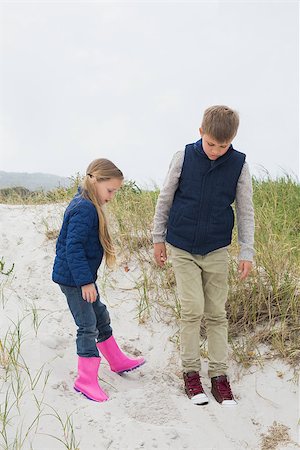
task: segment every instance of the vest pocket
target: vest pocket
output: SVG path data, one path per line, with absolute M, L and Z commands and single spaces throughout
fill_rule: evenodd
M 178 237 L 182 237 L 182 238 L 186 239 L 190 236 L 194 235 L 195 228 L 197 223 L 196 218 L 191 217 L 192 213 L 191 208 L 186 207 L 178 210 L 170 216 L 168 227 L 170 232 Z
M 192 221 L 195 225 L 196 221 L 196 218 L 191 216 L 193 216 L 193 208 L 189 207 L 185 207 L 183 208 L 179 208 L 176 210 L 171 212 L 170 216 L 169 217 L 169 224 L 173 227 L 182 226 L 182 223 L 188 221 L 186 222 L 190 222 Z
M 230 207 L 225 210 L 220 210 L 216 209 L 212 214 L 209 227 L 211 238 L 217 240 L 221 240 L 225 239 L 226 240 L 231 233 L 232 229 L 234 225 L 234 215 L 233 211 L 231 207 Z

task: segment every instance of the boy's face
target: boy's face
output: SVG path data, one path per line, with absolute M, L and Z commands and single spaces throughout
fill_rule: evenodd
M 230 142 L 225 142 L 221 143 L 217 141 L 213 138 L 207 134 L 203 133 L 202 127 L 201 129 L 200 127 L 200 132 L 202 139 L 202 146 L 204 151 L 210 160 L 215 160 L 224 155 L 228 150 L 231 144 L 232 139 L 231 138 Z

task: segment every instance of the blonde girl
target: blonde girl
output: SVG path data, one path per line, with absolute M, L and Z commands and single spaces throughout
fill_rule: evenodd
M 67 207 L 56 246 L 56 255 L 53 268 L 52 278 L 54 282 L 59 284 L 61 290 L 66 297 L 71 312 L 78 328 L 76 341 L 78 358 L 78 374 L 74 385 L 74 389 L 92 400 L 100 402 L 107 400 L 108 396 L 101 388 L 98 383 L 98 374 L 101 358 L 99 352 L 103 355 L 108 362 L 112 371 L 119 373 L 132 370 L 140 366 L 145 362 L 144 358 L 129 358 L 121 351 L 113 337 L 109 314 L 106 307 L 101 301 L 96 283 L 97 277 L 97 272 L 104 256 L 107 265 L 111 267 L 115 264 L 115 251 L 109 231 L 103 206 L 110 201 L 121 186 L 123 181 L 123 174 L 112 162 L 106 159 L 100 158 L 91 162 L 78 192 Z

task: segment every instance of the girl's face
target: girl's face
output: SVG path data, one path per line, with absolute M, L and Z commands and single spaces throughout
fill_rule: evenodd
M 113 199 L 114 196 L 117 191 L 121 186 L 123 181 L 117 178 L 112 178 L 108 180 L 96 181 L 95 186 L 96 191 L 96 195 L 101 205 L 103 205 Z

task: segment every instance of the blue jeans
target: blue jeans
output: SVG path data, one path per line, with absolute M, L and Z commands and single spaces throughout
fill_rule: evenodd
M 77 333 L 76 346 L 77 344 L 77 355 L 85 357 L 99 357 L 99 353 L 95 342 L 103 342 L 112 336 L 112 329 L 110 325 L 110 317 L 106 307 L 100 300 L 98 289 L 95 283 L 95 287 L 97 291 L 97 298 L 94 303 L 90 303 L 84 300 L 82 296 L 81 288 L 62 285 L 59 286 L 61 290 L 67 298 L 68 305 L 78 328 Z

